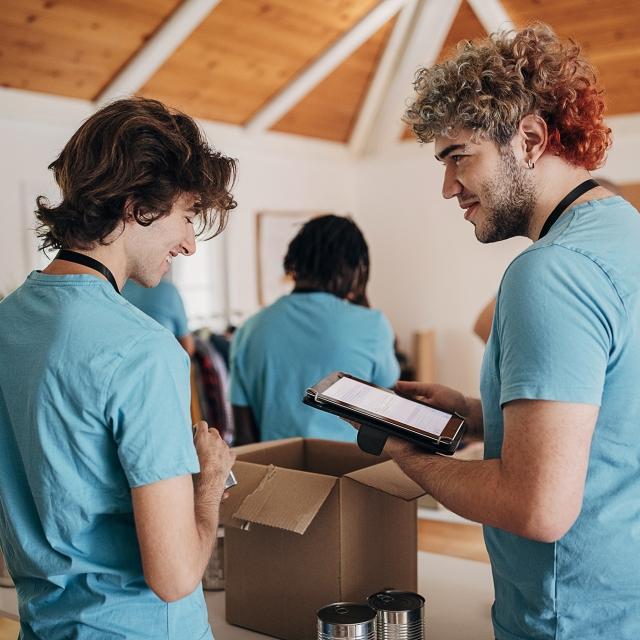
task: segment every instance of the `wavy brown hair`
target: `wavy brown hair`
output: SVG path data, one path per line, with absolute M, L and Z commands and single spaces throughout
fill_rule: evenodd
M 519 32 L 501 32 L 476 42 L 464 41 L 458 45 L 455 56 L 441 63 L 417 72 L 414 86 L 417 96 L 403 117 L 421 142 L 430 142 L 439 135 L 453 136 L 462 128 L 473 130 L 475 139 L 484 138 L 503 146 L 513 138 L 523 116 L 536 113 L 546 121 L 549 134 L 548 151 L 590 171 L 602 165 L 611 140 L 611 130 L 603 124 L 605 106 L 602 92 L 597 83 L 594 67 L 582 56 L 580 47 L 573 41 L 563 41 L 546 25 L 537 23 Z
M 236 177 L 236 161 L 212 149 L 196 123 L 186 114 L 171 111 L 158 101 L 141 98 L 131 98 L 116 101 L 102 108 L 84 122 L 50 166 L 62 193 L 62 202 L 54 207 L 42 196 L 37 198 L 38 235 L 41 240 L 41 249 L 53 248 L 88 249 L 97 243 L 104 244 L 106 239 L 131 214 L 140 225 L 147 226 L 169 213 L 174 202 L 182 193 L 196 196 L 197 234 L 211 237 L 224 230 L 229 212 L 237 205 L 230 191 Z

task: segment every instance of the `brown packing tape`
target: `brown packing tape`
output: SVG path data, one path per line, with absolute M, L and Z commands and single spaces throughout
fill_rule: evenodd
M 234 520 L 255 523 L 282 529 L 300 534 L 304 534 L 334 487 L 338 479 L 334 477 L 281 468 L 270 465 L 258 487 L 244 499 L 233 515 Z
M 418 498 L 426 493 L 421 487 L 407 476 L 392 459 L 380 464 L 353 471 L 345 476 L 359 483 L 379 490 L 390 495 L 401 498 L 408 501 Z

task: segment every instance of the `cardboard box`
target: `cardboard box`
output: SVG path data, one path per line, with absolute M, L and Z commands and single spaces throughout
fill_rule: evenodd
M 417 512 L 415 499 L 424 491 L 406 476 L 393 461 L 365 454 L 355 444 L 295 438 L 236 447 L 237 460 L 234 469 L 238 482 L 223 505 L 220 517 L 225 526 L 226 619 L 229 623 L 288 640 L 316 640 L 316 610 L 330 603 L 341 601 L 360 601 L 386 587 L 412 591 L 417 590 Z

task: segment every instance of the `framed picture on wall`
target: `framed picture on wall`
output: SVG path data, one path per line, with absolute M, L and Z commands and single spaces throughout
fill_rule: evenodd
M 320 215 L 325 215 L 327 212 L 311 211 L 267 211 L 258 213 L 256 218 L 257 266 L 257 274 L 258 300 L 261 306 L 269 305 L 279 297 L 290 292 L 293 282 L 284 274 L 283 261 L 289 244 L 302 226 L 309 220 Z

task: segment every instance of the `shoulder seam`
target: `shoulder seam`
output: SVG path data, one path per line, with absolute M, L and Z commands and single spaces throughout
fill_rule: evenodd
M 555 242 L 536 247 L 534 246 L 528 248 L 515 257 L 505 270 L 502 280 L 505 278 L 510 269 L 519 259 L 527 254 L 555 247 L 562 250 L 568 251 L 581 256 L 595 266 L 603 275 L 608 282 L 615 293 L 627 317 L 628 313 L 624 300 L 615 284 L 607 272 L 599 262 L 576 247 L 572 247 L 562 244 Z

